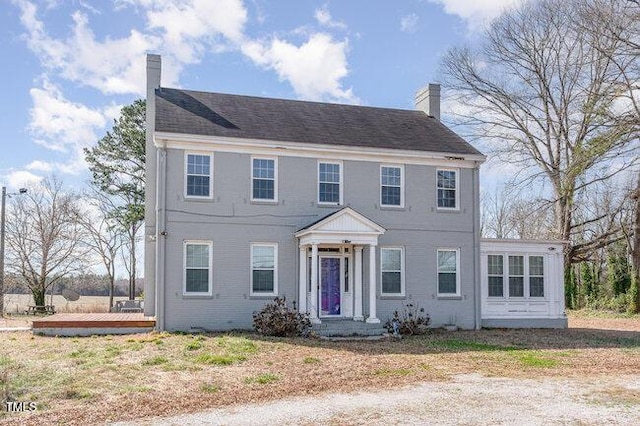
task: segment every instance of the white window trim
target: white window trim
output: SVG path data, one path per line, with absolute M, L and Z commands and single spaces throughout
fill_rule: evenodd
M 380 206 L 387 208 L 404 208 L 405 202 L 404 198 L 405 190 L 405 171 L 403 165 L 393 164 L 380 164 L 380 191 L 379 189 L 380 196 Z M 400 203 L 399 205 L 383 204 L 382 199 L 382 186 L 383 188 L 382 179 L 382 170 L 384 167 L 389 168 L 400 168 Z
M 184 156 L 184 186 L 183 190 L 185 199 L 213 199 L 214 170 L 213 168 L 214 160 L 213 162 L 214 152 L 192 151 L 185 151 Z M 209 179 L 209 195 L 205 196 L 189 195 L 187 194 L 188 170 L 188 155 L 194 155 L 209 156 L 209 168 L 210 172 Z
M 338 160 L 318 160 L 317 165 L 316 177 L 317 183 L 317 195 L 316 200 L 318 205 L 335 206 L 339 206 L 343 205 L 344 173 L 343 162 Z M 320 202 L 320 164 L 335 164 L 339 165 L 340 172 L 339 187 L 339 203 L 329 202 Z
M 453 248 L 441 247 L 436 250 L 436 289 L 438 297 L 461 297 L 461 280 L 460 257 L 460 248 Z M 456 293 L 440 293 L 439 279 L 439 275 L 438 254 L 442 251 L 456 251 Z
M 508 289 L 508 285 L 505 286 L 505 279 L 508 275 L 508 266 L 505 262 L 505 253 L 487 253 L 486 258 L 486 268 L 487 297 L 492 300 L 503 300 L 507 298 Z M 489 269 L 488 260 L 489 256 L 500 256 L 503 262 L 502 267 L 502 296 L 489 296 L 489 277 L 497 277 L 498 275 L 493 274 L 489 274 Z
M 437 210 L 444 211 L 460 211 L 460 169 L 456 168 L 436 168 L 435 178 L 435 184 L 436 192 L 435 190 L 436 206 Z M 456 207 L 453 208 L 449 207 L 442 207 L 438 206 L 438 171 L 450 171 L 455 172 L 455 199 Z
M 382 296 L 388 296 L 405 297 L 405 277 L 406 273 L 405 262 L 405 252 L 404 247 L 398 246 L 381 246 L 380 249 L 380 291 Z M 401 289 L 400 293 L 388 293 L 383 291 L 383 282 L 382 278 L 383 274 L 382 263 L 382 250 L 400 250 L 400 259 Z M 391 272 L 397 272 L 395 271 L 388 271 Z
M 521 300 L 528 299 L 527 295 L 528 293 L 528 258 L 527 254 L 521 253 L 505 253 L 506 267 L 506 298 L 509 299 Z M 523 275 L 511 275 L 509 268 L 509 257 L 523 257 Z M 509 279 L 512 277 L 517 278 L 522 277 L 523 281 L 523 296 L 511 296 L 510 285 Z
M 183 296 L 212 296 L 213 272 L 213 245 L 212 241 L 204 240 L 183 240 L 183 284 L 182 288 Z M 209 250 L 208 267 L 208 292 L 188 292 L 186 288 L 187 274 L 187 245 L 207 245 Z
M 546 262 L 546 256 L 539 254 L 527 254 L 526 257 L 527 267 L 526 274 L 527 272 L 526 281 L 526 298 L 534 300 L 545 300 L 547 295 L 546 276 L 547 267 Z M 530 269 L 530 257 L 541 257 L 542 259 L 543 275 L 532 275 Z M 531 277 L 542 278 L 543 288 L 543 296 L 531 296 Z
M 252 202 L 265 203 L 278 203 L 278 157 L 268 156 L 257 156 L 251 156 L 250 167 L 250 198 Z M 255 159 L 262 160 L 270 160 L 274 161 L 274 199 L 253 198 L 254 188 L 253 163 Z
M 521 301 L 525 300 L 540 301 L 548 300 L 548 292 L 547 257 L 544 253 L 520 252 L 487 252 L 485 260 L 491 255 L 503 257 L 503 296 L 489 296 L 488 289 L 488 277 L 490 276 L 488 272 L 488 265 L 482 281 L 486 283 L 486 293 L 489 300 L 508 300 Z M 523 296 L 511 296 L 509 290 L 509 263 L 509 256 L 520 256 L 524 257 L 523 266 L 524 264 L 524 270 Z M 530 279 L 532 276 L 529 270 L 529 257 L 543 257 L 543 275 L 533 275 L 533 277 L 543 277 L 543 296 L 530 296 Z M 521 277 L 519 275 L 512 277 Z
M 250 245 L 250 266 L 249 270 L 250 278 L 250 296 L 263 297 L 261 296 L 269 297 L 278 296 L 278 243 L 260 242 L 251 242 Z M 253 248 L 261 246 L 274 247 L 274 287 L 273 292 L 269 293 L 263 292 L 254 292 L 253 287 Z

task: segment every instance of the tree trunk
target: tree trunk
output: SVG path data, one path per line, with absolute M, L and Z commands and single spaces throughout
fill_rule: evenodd
M 634 197 L 635 197 L 635 213 L 633 225 L 632 269 L 632 281 L 635 292 L 635 305 L 632 313 L 640 313 L 640 174 L 639 172 L 637 185 Z
M 38 285 L 30 288 L 34 299 L 34 304 L 37 306 L 43 306 L 46 304 L 45 301 L 45 296 L 46 288 L 42 285 Z
M 115 277 L 115 263 L 113 262 L 112 261 L 111 266 L 109 272 L 109 279 L 110 283 L 109 288 L 109 310 L 111 313 L 111 308 L 113 308 L 114 297 Z

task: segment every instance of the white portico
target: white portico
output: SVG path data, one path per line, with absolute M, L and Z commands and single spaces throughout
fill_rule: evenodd
M 376 311 L 376 265 L 376 248 L 378 244 L 378 237 L 385 232 L 384 228 L 350 208 L 346 207 L 302 229 L 295 234 L 299 241 L 299 310 L 310 314 L 312 322 L 319 323 L 325 318 L 346 318 L 360 321 L 364 321 L 363 304 L 364 289 L 363 276 L 363 252 L 366 248 L 369 258 L 368 288 L 369 300 L 369 310 L 366 323 L 380 323 Z

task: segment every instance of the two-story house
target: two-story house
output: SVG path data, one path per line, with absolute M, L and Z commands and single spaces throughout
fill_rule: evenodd
M 160 56 L 147 56 L 147 132 L 145 270 L 145 314 L 155 316 L 159 330 L 219 330 L 251 328 L 253 314 L 276 296 L 283 296 L 316 323 L 362 323 L 362 331 L 375 330 L 405 303 L 416 303 L 430 314 L 434 326 L 450 323 L 467 329 L 481 328 L 483 304 L 497 316 L 489 325 L 502 326 L 516 305 L 525 320 L 519 326 L 562 326 L 564 315 L 549 275 L 556 258 L 546 250 L 551 243 L 530 244 L 529 253 L 511 250 L 508 241 L 481 256 L 479 187 L 479 168 L 486 157 L 439 122 L 440 86 L 431 84 L 417 95 L 415 111 L 209 93 L 160 87 Z M 538 303 L 546 307 L 544 316 L 530 307 Z M 481 276 L 489 274 L 485 292 Z M 526 321 L 541 315 L 543 321 Z M 481 259 L 492 269 L 482 268 Z

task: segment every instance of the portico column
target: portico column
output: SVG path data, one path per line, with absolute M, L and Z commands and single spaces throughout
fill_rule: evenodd
M 376 245 L 373 244 L 369 246 L 369 282 L 370 286 L 369 291 L 369 316 L 366 321 L 368 323 L 380 323 L 380 321 L 377 317 L 376 307 L 376 269 Z
M 310 319 L 312 323 L 320 323 L 318 316 L 318 245 L 315 243 L 312 244 L 311 281 L 311 305 L 309 308 L 310 315 Z
M 355 263 L 354 267 L 355 273 L 354 294 L 355 304 L 353 321 L 364 321 L 363 312 L 363 293 L 362 270 L 362 254 L 363 246 L 354 246 L 355 254 Z
M 299 249 L 299 299 L 298 308 L 300 313 L 304 313 L 307 312 L 307 269 L 306 246 L 301 246 Z

